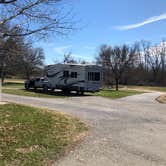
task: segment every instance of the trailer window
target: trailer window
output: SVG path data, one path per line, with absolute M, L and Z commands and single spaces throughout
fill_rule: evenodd
M 88 72 L 88 81 L 100 81 L 100 72 Z
M 69 77 L 69 71 L 64 71 L 63 73 L 63 77 Z
M 71 78 L 77 78 L 77 72 L 71 72 Z
M 95 81 L 100 81 L 100 72 L 95 72 Z

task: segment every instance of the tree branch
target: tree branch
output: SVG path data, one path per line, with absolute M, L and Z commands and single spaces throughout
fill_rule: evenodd
M 0 4 L 7 4 L 12 3 L 18 1 L 16 0 L 10 0 L 8 1 L 4 0 L 0 0 Z

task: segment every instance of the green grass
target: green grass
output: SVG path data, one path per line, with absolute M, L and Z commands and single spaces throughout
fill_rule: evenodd
M 118 90 L 120 91 L 113 90 L 105 89 L 103 90 L 94 94 L 97 96 L 99 96 L 106 97 L 111 99 L 115 99 L 124 97 L 134 95 L 143 93 L 143 92 L 132 90 Z
M 24 83 L 25 80 L 23 79 L 10 78 L 7 78 L 3 81 L 7 82 L 11 82 L 20 83 Z
M 4 85 L 2 91 L 2 92 L 10 94 L 25 96 L 34 97 L 52 98 L 63 98 L 69 96 L 74 96 L 74 94 L 70 94 L 68 95 L 63 93 L 59 91 L 58 92 L 54 92 L 48 91 L 50 92 L 46 93 L 41 90 L 33 91 L 35 90 L 25 90 L 24 87 L 23 81 L 15 80 L 12 83 L 12 80 L 8 80 Z M 94 94 L 97 96 L 108 97 L 108 98 L 113 99 L 124 97 L 137 94 L 144 93 L 141 90 L 141 89 L 138 91 L 134 90 L 134 87 L 136 87 L 136 86 L 132 86 L 128 87 L 131 89 L 121 89 L 124 87 L 122 86 L 119 91 L 111 90 L 109 90 L 106 88 L 103 90 Z M 94 95 L 91 93 L 86 93 L 89 95 Z M 132 89 L 133 88 L 133 91 Z
M 23 82 L 15 81 L 15 79 L 12 83 L 12 80 L 10 80 L 5 82 L 2 88 L 2 92 L 5 93 L 16 95 L 26 96 L 31 97 L 35 97 L 50 98 L 64 98 L 66 95 L 60 92 L 51 92 L 51 91 L 47 93 L 43 92 L 40 88 L 40 90 L 33 91 L 35 90 L 25 90 L 24 88 L 24 84 Z
M 0 105 L 0 165 L 10 165 L 25 166 L 23 165 L 29 166 L 33 165 L 37 166 L 46 165 L 52 161 L 54 161 L 63 154 L 69 147 L 77 136 L 86 132 L 88 128 L 81 122 L 79 120 L 68 115 L 62 114 L 61 113 L 38 109 L 30 107 L 12 104 L 8 104 L 6 105 Z
M 3 88 L 12 88 L 12 89 L 14 88 L 18 89 L 16 88 L 24 88 L 24 83 L 18 82 L 5 82 L 3 86 Z
M 50 98 L 63 98 L 67 95 L 60 93 L 62 92 L 50 92 L 52 91 L 45 93 L 41 90 L 34 91 L 34 90 L 17 89 L 9 89 L 9 88 L 7 89 L 3 88 L 2 91 L 3 93 L 7 93 L 10 94 L 23 96 L 34 97 Z

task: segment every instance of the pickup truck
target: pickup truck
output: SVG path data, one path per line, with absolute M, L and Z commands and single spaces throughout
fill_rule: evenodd
M 36 91 L 37 88 L 41 88 L 45 89 L 47 86 L 48 81 L 47 81 L 42 77 L 40 78 L 30 79 L 25 81 L 25 85 L 24 83 L 25 89 L 29 90 L 27 89 L 35 89 Z

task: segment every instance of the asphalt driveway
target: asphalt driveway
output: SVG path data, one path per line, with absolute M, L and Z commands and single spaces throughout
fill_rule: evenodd
M 7 101 L 39 107 L 43 107 L 68 113 L 79 117 L 89 125 L 91 130 L 89 136 L 74 150 L 54 164 L 56 166 L 141 166 L 153 166 L 166 165 L 166 105 L 157 103 L 154 99 L 161 94 L 156 92 L 153 93 L 147 93 L 123 98 L 115 100 L 106 99 L 101 97 L 88 96 L 84 97 L 73 97 L 65 99 L 48 99 L 28 97 L 23 97 L 7 94 L 3 94 L 3 99 Z

